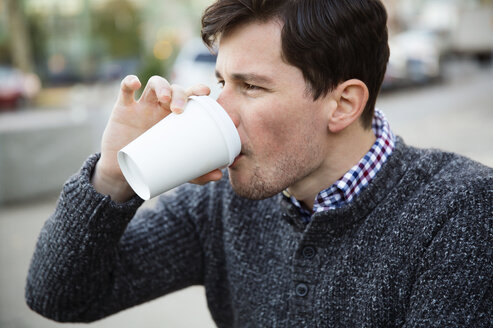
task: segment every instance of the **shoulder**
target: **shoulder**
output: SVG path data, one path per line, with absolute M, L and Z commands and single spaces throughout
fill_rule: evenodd
M 395 152 L 394 165 L 402 165 L 404 173 L 396 184 L 399 199 L 407 204 L 406 211 L 413 213 L 412 218 L 422 218 L 419 220 L 425 226 L 438 228 L 450 220 L 455 221 L 449 223 L 477 228 L 479 226 L 492 225 L 493 217 L 493 169 L 463 156 L 454 153 L 433 149 L 422 149 L 406 146 L 401 140 Z
M 405 168 L 408 175 L 412 175 L 414 180 L 424 184 L 428 183 L 446 186 L 450 189 L 455 189 L 458 191 L 464 189 L 482 190 L 491 192 L 493 179 L 493 168 L 489 167 L 471 159 L 461 155 L 436 149 L 418 148 L 406 145 L 399 137 L 397 143 L 396 150 L 397 156 Z
M 437 150 L 432 153 L 429 157 L 439 156 L 443 159 L 433 176 L 433 181 L 447 187 L 447 190 L 466 196 L 483 198 L 486 202 L 488 200 L 485 196 L 489 196 L 489 204 L 491 207 L 491 202 L 493 190 L 493 168 L 484 165 L 466 157 L 453 153 L 442 152 Z
M 400 181 L 400 186 L 399 190 L 404 198 L 408 201 L 406 209 L 408 213 L 400 223 L 408 226 L 419 227 L 418 234 L 424 245 L 430 245 L 431 249 L 436 250 L 432 245 L 439 245 L 453 253 L 452 249 L 467 249 L 467 251 L 480 250 L 485 251 L 493 245 L 493 169 L 466 157 L 454 153 L 433 149 L 422 149 L 401 145 L 398 156 L 406 167 L 404 176 Z M 488 260 L 493 253 L 489 254 Z

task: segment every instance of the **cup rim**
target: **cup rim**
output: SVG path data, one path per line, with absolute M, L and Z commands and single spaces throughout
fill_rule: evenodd
M 117 157 L 119 165 L 126 180 L 131 187 L 139 197 L 145 200 L 149 200 L 151 195 L 150 189 L 141 171 L 138 166 L 134 161 L 131 156 L 129 156 L 124 148 L 117 153 Z

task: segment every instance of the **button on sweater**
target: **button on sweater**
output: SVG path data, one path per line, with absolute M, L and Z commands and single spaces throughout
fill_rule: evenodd
M 90 183 L 90 176 L 98 159 L 97 155 L 90 157 L 79 172 L 66 183 L 54 212 L 41 231 L 27 279 L 26 302 L 35 311 L 57 321 L 93 321 L 191 285 L 204 284 L 210 311 L 218 327 L 493 327 L 493 169 L 454 154 L 409 147 L 398 137 L 393 153 L 369 185 L 350 203 L 337 209 L 314 213 L 308 225 L 303 224 L 292 204 L 280 195 L 258 201 L 241 198 L 234 193 L 227 179 L 204 186 L 184 185 L 160 197 L 153 209 L 138 209 L 142 201 L 136 197 L 124 204 L 117 204 L 95 191 Z

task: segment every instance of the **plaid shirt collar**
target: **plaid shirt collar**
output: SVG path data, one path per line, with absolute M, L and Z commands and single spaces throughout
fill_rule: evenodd
M 313 213 L 339 208 L 353 200 L 371 181 L 391 154 L 394 148 L 395 142 L 395 138 L 383 113 L 376 108 L 372 124 L 373 131 L 376 137 L 376 141 L 371 148 L 360 161 L 330 187 L 320 192 L 317 196 L 315 200 L 312 212 L 301 206 L 298 201 L 286 191 L 283 192 L 284 196 L 290 200 L 299 210 L 305 223 L 309 222 Z

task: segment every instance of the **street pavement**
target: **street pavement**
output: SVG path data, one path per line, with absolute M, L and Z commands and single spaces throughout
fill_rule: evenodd
M 446 78 L 443 82 L 428 86 L 383 93 L 377 102 L 377 106 L 384 111 L 395 134 L 402 136 L 407 143 L 415 146 L 437 148 L 458 153 L 478 161 L 493 168 L 493 66 L 481 66 L 474 62 L 466 61 L 459 61 L 445 67 Z
M 382 94 L 377 105 L 386 115 L 394 132 L 402 137 L 409 144 L 421 147 L 433 147 L 456 152 L 493 167 L 493 66 L 483 67 L 471 62 L 466 61 L 455 63 L 446 69 L 447 79 L 433 85 L 397 90 Z M 22 328 L 81 327 L 75 324 L 59 324 L 41 317 L 29 310 L 23 300 L 25 278 L 31 255 L 39 232 L 44 221 L 49 217 L 55 206 L 57 195 L 48 195 L 43 198 L 4 205 L 0 210 L 0 309 L 0 328 Z M 131 309 L 94 323 L 87 327 L 118 327 L 122 328 L 131 327 L 215 327 L 208 312 L 203 287 L 194 286 Z

